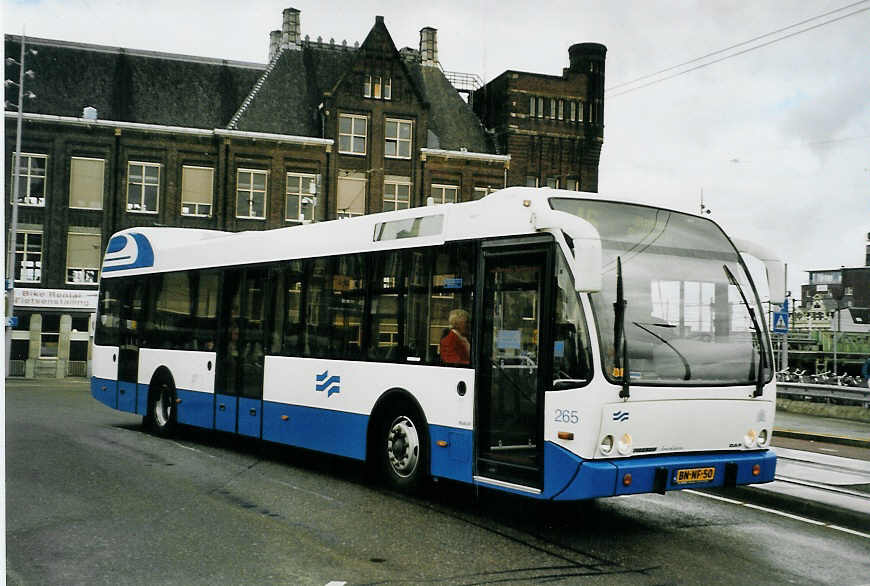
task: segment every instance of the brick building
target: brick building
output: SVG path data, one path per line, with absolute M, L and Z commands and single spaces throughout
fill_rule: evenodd
M 418 49 L 397 48 L 380 15 L 361 44 L 302 38 L 301 13 L 291 8 L 283 11 L 282 29 L 269 33 L 269 61 L 264 64 L 222 60 L 41 39 L 26 39 L 27 46 L 38 50 L 25 64 L 37 74 L 25 84 L 38 98 L 25 104 L 14 270 L 17 325 L 12 333 L 12 375 L 57 376 L 84 374 L 88 351 L 88 321 L 95 308 L 101 254 L 112 232 L 135 226 L 171 226 L 227 230 L 262 230 L 400 208 L 476 199 L 507 185 L 539 184 L 596 191 L 598 159 L 602 142 L 604 46 L 591 44 L 574 45 L 569 52 L 570 65 L 561 77 L 508 71 L 474 93 L 469 104 L 450 82 L 437 59 L 437 30 L 423 27 Z M 12 216 L 17 91 L 7 87 L 6 135 L 6 216 Z M 6 55 L 19 55 L 21 37 L 6 35 Z M 18 79 L 17 65 L 6 64 L 6 78 Z

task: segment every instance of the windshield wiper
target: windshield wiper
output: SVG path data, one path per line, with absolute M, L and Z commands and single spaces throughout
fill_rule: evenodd
M 687 381 L 691 379 L 691 369 L 689 363 L 683 354 L 678 350 L 667 340 L 646 327 L 644 325 L 674 328 L 676 326 L 664 323 L 658 323 L 642 324 L 638 322 L 631 322 L 636 326 L 658 339 L 675 352 L 682 362 L 684 367 L 684 375 L 683 380 Z
M 614 304 L 614 363 L 613 376 L 621 376 L 622 388 L 619 394 L 619 398 L 626 399 L 630 398 L 630 390 L 629 386 L 630 380 L 629 362 L 625 332 L 625 315 L 627 302 L 624 297 L 621 257 L 617 256 L 617 263 L 616 300 Z
M 763 395 L 764 374 L 768 364 L 762 330 L 754 309 L 749 303 L 743 289 L 727 265 L 722 266 L 731 284 L 735 286 L 740 295 L 742 302 L 746 307 L 752 321 L 756 333 L 759 351 L 759 366 L 756 373 L 756 388 L 753 394 L 753 398 Z

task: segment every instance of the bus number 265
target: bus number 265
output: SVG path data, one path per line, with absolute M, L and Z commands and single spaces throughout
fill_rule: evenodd
M 558 423 L 571 423 L 575 424 L 579 422 L 579 416 L 577 410 L 560 409 L 556 409 L 554 421 Z

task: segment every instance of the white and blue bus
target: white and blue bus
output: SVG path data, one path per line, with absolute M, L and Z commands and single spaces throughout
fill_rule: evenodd
M 103 260 L 93 358 L 92 395 L 114 409 L 140 414 L 157 434 L 168 435 L 180 424 L 228 432 L 373 463 L 396 488 L 413 489 L 426 477 L 442 478 L 542 499 L 572 500 L 699 487 L 731 486 L 772 481 L 776 459 L 770 447 L 775 405 L 772 352 L 760 298 L 741 252 L 770 257 L 736 245 L 709 219 L 648 205 L 611 201 L 597 194 L 515 187 L 496 192 L 474 202 L 423 207 L 266 231 L 234 233 L 174 228 L 130 228 L 111 237 Z M 765 257 L 772 292 L 779 289 L 781 262 Z M 465 343 L 465 360 L 441 350 L 450 336 Z M 451 315 L 467 318 L 468 327 L 458 332 Z

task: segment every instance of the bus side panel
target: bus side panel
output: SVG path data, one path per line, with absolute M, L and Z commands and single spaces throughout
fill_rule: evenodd
M 215 352 L 209 352 L 178 350 L 159 350 L 142 348 L 139 353 L 139 387 L 144 387 L 146 398 L 151 381 L 158 369 L 165 368 L 171 374 L 177 396 L 177 419 L 179 423 L 212 429 L 214 425 L 214 382 Z
M 435 425 L 429 425 L 431 464 L 430 469 L 432 476 L 447 478 L 463 482 L 471 483 L 473 479 L 472 468 L 472 447 L 473 436 L 472 431 Z M 439 446 L 438 441 L 447 443 Z
M 91 393 L 94 398 L 104 404 L 114 409 L 117 409 L 117 381 L 93 376 L 91 379 Z
M 369 417 L 363 415 L 263 401 L 262 439 L 360 460 L 366 459 L 366 434 Z
M 147 415 L 148 405 L 148 401 L 149 385 L 137 384 L 137 390 L 136 413 L 143 416 Z
M 118 383 L 118 392 L 117 409 L 123 411 L 135 413 L 136 408 L 137 384 L 132 382 L 120 381 Z
M 118 352 L 118 346 L 102 346 L 94 345 L 92 352 L 93 374 L 91 382 L 92 397 L 114 409 L 118 409 L 118 397 L 117 388 L 118 366 L 117 360 Z
M 216 430 L 228 432 L 236 432 L 236 418 L 238 397 L 229 395 L 215 394 L 215 413 L 214 417 Z
M 176 391 L 176 398 L 181 401 L 177 403 L 177 419 L 178 423 L 192 425 L 211 429 L 214 425 L 214 395 L 209 393 L 205 393 L 178 388 Z
M 262 413 L 262 400 L 240 397 L 238 400 L 239 415 L 238 420 L 238 433 L 242 435 L 253 437 L 260 437 Z

